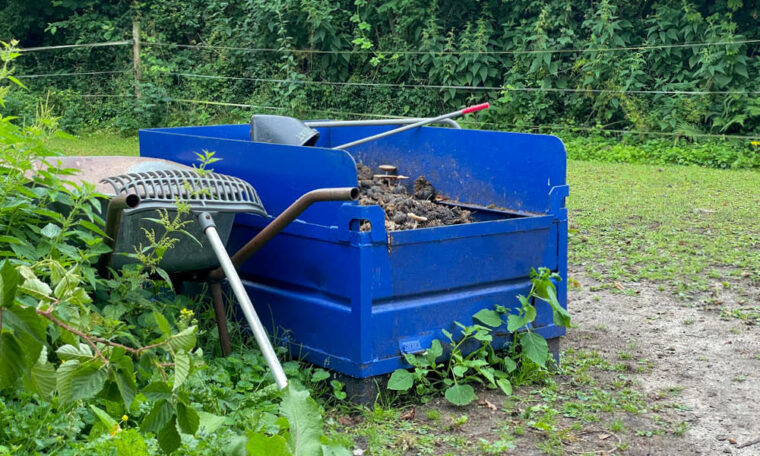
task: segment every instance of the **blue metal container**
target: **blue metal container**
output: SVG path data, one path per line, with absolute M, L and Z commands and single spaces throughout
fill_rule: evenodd
M 356 203 L 331 202 L 314 205 L 240 268 L 240 274 L 261 318 L 295 354 L 317 364 L 360 378 L 387 373 L 405 365 L 401 353 L 424 351 L 434 338 L 442 339 L 441 329 L 455 331 L 454 321 L 471 325 L 474 312 L 497 305 L 517 307 L 516 295 L 529 293 L 529 269 L 545 266 L 567 277 L 566 155 L 562 142 L 554 136 L 424 127 L 351 148 L 350 152 L 329 148 L 395 127 L 325 127 L 315 148 L 256 143 L 249 140 L 249 125 L 153 129 L 140 131 L 140 155 L 191 164 L 197 161 L 196 153 L 213 150 L 222 161 L 213 164 L 214 171 L 243 178 L 254 186 L 270 216 L 275 216 L 301 195 L 315 188 L 357 186 L 356 161 L 375 168 L 381 164 L 396 164 L 402 174 L 414 177 L 424 174 L 440 193 L 472 210 L 476 223 L 392 232 L 385 231 L 383 210 L 378 206 L 361 206 Z M 238 213 L 228 247 L 234 252 L 270 221 L 261 217 Z M 564 329 L 553 324 L 550 306 L 538 303 L 537 331 L 549 340 L 564 335 Z M 566 307 L 566 284 L 562 281 L 557 287 L 559 302 Z M 496 346 L 508 343 L 506 330 L 494 333 Z M 371 231 L 359 231 L 362 220 L 371 222 Z

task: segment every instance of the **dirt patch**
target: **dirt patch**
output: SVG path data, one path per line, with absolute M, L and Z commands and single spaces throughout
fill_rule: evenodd
M 470 211 L 457 207 L 446 206 L 435 202 L 442 200 L 431 183 L 423 176 L 419 176 L 414 180 L 413 189 L 411 194 L 402 183 L 404 176 L 395 175 L 393 169 L 381 169 L 376 173 L 369 167 L 358 163 L 357 170 L 361 194 L 359 202 L 362 205 L 379 205 L 386 213 L 385 224 L 386 231 L 394 231 L 450 225 L 463 224 L 472 222 Z
M 574 269 L 568 303 L 574 326 L 562 341 L 563 359 L 562 372 L 546 384 L 517 388 L 512 398 L 486 388 L 477 388 L 479 401 L 465 407 L 455 407 L 439 397 L 424 405 L 416 405 L 413 413 L 405 412 L 387 424 L 387 439 L 382 446 L 393 454 L 413 455 L 420 454 L 619 455 L 760 455 L 760 429 L 760 327 L 755 320 L 732 317 L 730 312 L 757 301 L 759 292 L 748 282 L 732 284 L 716 283 L 715 294 L 701 297 L 720 301 L 709 306 L 683 299 L 651 282 L 619 282 L 615 285 L 599 282 Z M 357 448 L 364 449 L 371 444 L 358 441 Z

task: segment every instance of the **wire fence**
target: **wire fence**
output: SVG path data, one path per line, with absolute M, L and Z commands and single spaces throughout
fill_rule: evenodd
M 715 46 L 734 46 L 760 43 L 760 39 L 743 40 L 707 42 L 666 44 L 646 45 L 648 44 L 620 47 L 554 49 L 493 50 L 457 50 L 453 51 L 439 50 L 399 50 L 343 49 L 329 50 L 311 49 L 271 48 L 241 47 L 212 45 L 204 44 L 186 44 L 155 42 L 146 42 L 145 45 L 151 46 L 197 49 L 224 50 L 250 52 L 270 52 L 316 54 L 376 54 L 399 55 L 509 55 L 536 54 L 579 53 L 614 52 L 636 51 L 664 49 L 708 47 Z
M 221 80 L 244 81 L 262 83 L 308 85 L 381 88 L 388 88 L 402 90 L 424 89 L 474 91 L 527 92 L 598 94 L 664 95 L 697 96 L 724 95 L 751 96 L 760 95 L 760 91 L 710 90 L 641 90 L 574 88 L 535 87 L 487 86 L 442 85 L 434 84 L 405 84 L 308 80 L 265 78 L 174 72 L 166 72 L 165 75 L 190 78 Z M 91 71 L 67 73 L 28 74 L 15 76 L 19 79 L 69 77 L 108 74 L 119 74 L 132 73 L 133 69 L 127 70 Z
M 476 126 L 486 126 L 494 129 L 513 128 L 522 131 L 534 132 L 539 131 L 581 131 L 604 134 L 653 136 L 695 138 L 714 138 L 712 139 L 750 141 L 760 140 L 760 135 L 740 135 L 682 132 L 671 132 L 613 129 L 594 126 L 559 125 L 550 124 L 540 125 L 506 124 L 477 121 L 470 122 Z M 190 99 L 173 99 L 168 102 L 220 106 L 286 112 L 293 111 L 291 107 L 256 105 L 252 104 Z M 328 109 L 306 108 L 301 111 L 312 113 L 322 113 L 345 116 L 368 118 L 398 119 L 409 118 L 408 116 L 380 114 L 374 113 L 361 113 Z
M 88 48 L 119 46 L 134 44 L 132 40 L 122 40 L 120 41 L 99 42 L 93 43 L 70 44 L 66 45 L 47 46 L 24 48 L 16 49 L 20 52 L 24 53 L 45 51 L 65 49 Z
M 242 81 L 269 84 L 286 84 L 370 88 L 387 88 L 397 90 L 450 90 L 480 92 L 506 92 L 643 95 L 691 96 L 760 96 L 760 91 L 714 90 L 621 89 L 490 86 L 431 84 L 406 84 L 373 82 L 306 80 L 271 78 L 261 78 L 185 72 L 167 72 L 163 74 L 180 78 L 207 79 L 225 81 Z M 760 43 L 760 39 L 687 43 L 599 48 L 539 49 L 480 51 L 463 50 L 459 51 L 405 50 L 367 50 L 347 49 L 329 50 L 241 47 L 153 42 L 144 42 L 143 45 L 184 49 L 230 50 L 234 51 L 321 54 L 365 54 L 456 55 L 479 54 L 510 55 L 639 51 L 663 49 L 747 45 Z M 747 135 L 681 132 L 650 131 L 602 128 L 597 126 L 499 124 L 488 122 L 474 122 L 478 127 L 513 128 L 530 131 L 582 131 L 607 134 L 626 134 L 671 137 L 710 138 L 728 140 L 759 140 L 760 135 Z M 290 107 L 272 106 L 220 101 L 180 98 L 168 98 L 167 102 L 287 112 L 292 111 Z M 23 48 L 18 51 L 23 53 L 73 49 L 123 46 L 135 44 L 133 40 L 117 41 Z M 74 77 L 135 73 L 133 69 L 120 70 L 90 71 L 18 75 L 17 79 L 28 79 Z M 301 111 L 365 118 L 405 118 L 394 115 L 309 108 Z M 82 94 L 82 98 L 135 98 L 133 94 Z
M 117 74 L 132 73 L 132 70 L 110 70 L 108 71 L 87 71 L 83 72 L 63 73 L 30 74 L 24 75 L 19 75 L 15 78 L 22 79 L 47 78 L 83 76 L 92 75 Z

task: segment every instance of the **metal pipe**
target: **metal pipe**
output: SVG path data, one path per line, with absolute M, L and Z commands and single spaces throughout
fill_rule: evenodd
M 111 252 L 102 255 L 99 260 L 98 267 L 101 274 L 106 274 L 106 269 L 110 264 L 113 253 L 119 232 L 120 224 L 123 211 L 128 208 L 132 209 L 138 207 L 140 203 L 140 199 L 138 195 L 134 194 L 128 194 L 126 195 L 118 195 L 111 198 L 108 203 L 106 211 L 105 226 L 105 233 L 107 236 L 104 242 L 111 248 Z
M 211 216 L 208 212 L 203 212 L 198 215 L 200 223 L 216 255 L 241 308 L 277 384 L 280 389 L 286 388 L 288 382 L 287 378 L 264 328 L 259 319 L 248 295 L 227 252 L 223 243 L 219 236 Z
M 347 187 L 343 188 L 329 188 L 313 190 L 301 196 L 232 256 L 231 261 L 236 268 L 246 261 L 256 252 L 294 220 L 313 203 L 327 201 L 338 201 L 357 200 L 359 196 L 359 190 L 355 187 Z M 226 275 L 222 268 L 217 268 L 208 275 L 211 280 L 221 280 Z
M 404 118 L 402 119 L 381 119 L 365 120 L 343 121 L 308 121 L 304 122 L 307 126 L 312 128 L 323 127 L 365 126 L 405 125 L 431 119 L 433 118 Z M 463 128 L 454 120 L 449 118 L 439 120 L 437 123 L 445 124 L 455 129 L 459 129 Z
M 210 285 L 210 289 L 212 297 L 216 322 L 219 334 L 220 344 L 223 356 L 228 356 L 231 352 L 231 343 L 227 325 L 226 314 L 221 284 L 220 282 L 212 282 Z
M 433 118 L 424 119 L 398 128 L 357 140 L 334 147 L 332 149 L 343 149 L 379 139 L 429 124 L 447 119 L 461 116 L 465 114 L 478 111 L 489 107 L 489 103 L 482 103 L 484 104 L 475 105 L 456 111 Z

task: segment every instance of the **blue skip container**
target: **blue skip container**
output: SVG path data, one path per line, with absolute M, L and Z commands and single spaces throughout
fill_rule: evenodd
M 357 161 L 376 169 L 381 164 L 397 165 L 400 173 L 414 178 L 423 174 L 441 194 L 471 211 L 474 222 L 469 224 L 386 232 L 383 211 L 379 206 L 361 206 L 354 202 L 331 202 L 314 204 L 240 268 L 240 275 L 262 321 L 297 356 L 356 378 L 370 377 L 406 367 L 402 354 L 425 351 L 443 329 L 455 332 L 455 321 L 471 325 L 473 313 L 497 305 L 518 307 L 517 295 L 530 292 L 529 269 L 545 266 L 567 278 L 566 152 L 560 140 L 553 136 L 428 127 L 419 128 L 351 148 L 349 152 L 329 148 L 394 128 L 390 126 L 359 126 L 320 128 L 321 137 L 314 148 L 251 142 L 249 125 L 234 125 L 151 129 L 139 131 L 140 155 L 191 164 L 197 163 L 196 153 L 212 150 L 221 161 L 213 164 L 214 171 L 243 178 L 254 186 L 271 218 L 275 216 L 303 194 L 316 188 L 357 186 Z M 248 214 L 237 214 L 228 247 L 233 253 L 272 220 Z M 566 330 L 553 324 L 550 305 L 538 303 L 537 332 L 549 340 L 562 336 Z M 501 346 L 509 342 L 506 330 L 494 332 L 494 346 Z M 567 289 L 564 280 L 557 288 L 559 302 L 566 308 Z M 368 232 L 359 229 L 366 220 L 372 225 Z

